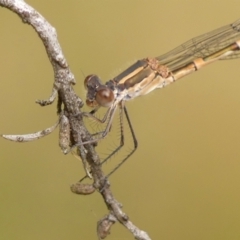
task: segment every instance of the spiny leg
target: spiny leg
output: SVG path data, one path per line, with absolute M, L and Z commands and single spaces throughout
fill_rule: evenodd
M 93 139 L 85 142 L 81 142 L 76 144 L 70 148 L 68 152 L 66 154 L 70 152 L 76 147 L 82 146 L 86 144 L 92 143 L 96 143 L 97 142 L 101 139 L 105 137 L 109 131 L 110 131 L 114 115 L 117 108 L 117 104 L 115 104 L 109 109 L 104 118 L 104 119 L 108 119 L 109 118 L 107 125 L 104 131 L 99 133 L 102 135 L 98 138 Z M 81 182 L 86 178 L 89 177 L 88 174 L 91 176 L 91 171 L 89 171 L 83 178 L 78 181 Z M 91 116 L 95 119 L 101 120 L 95 117 L 90 113 L 88 113 L 84 116 Z M 94 111 L 93 113 L 97 111 L 98 109 L 98 108 Z M 94 133 L 92 136 L 95 135 Z
M 111 172 L 106 175 L 106 179 L 107 178 L 112 174 L 121 166 L 122 166 L 122 165 L 136 150 L 138 145 L 136 137 L 130 120 L 127 110 L 125 106 L 123 106 L 124 112 L 130 129 L 132 135 L 134 146 L 134 147 L 130 153 L 114 168 Z
M 109 132 L 111 127 L 114 115 L 117 108 L 117 104 L 110 108 L 112 109 L 109 111 L 109 120 L 108 120 L 106 128 L 105 127 L 104 131 L 98 133 L 92 134 L 92 136 L 97 135 L 101 135 L 98 137 L 94 138 L 94 139 L 83 142 L 80 142 L 71 147 L 69 151 L 65 154 L 67 154 L 71 151 L 76 147 L 87 144 L 92 144 L 97 142 L 102 139 L 106 137 L 106 136 Z M 83 115 L 88 116 L 94 117 L 92 118 L 96 120 L 101 120 L 97 118 L 88 113 L 83 113 Z
M 126 117 L 131 133 L 133 139 L 134 147 L 132 151 L 114 168 L 111 172 L 106 175 L 106 179 L 113 173 L 136 151 L 138 145 L 136 137 L 130 120 L 126 107 L 125 107 L 123 102 L 122 102 L 118 105 L 120 105 L 120 128 L 121 134 L 120 145 L 105 159 L 101 162 L 101 165 L 107 161 L 110 158 L 118 151 L 123 147 L 124 143 L 124 139 L 123 120 L 123 115 L 122 110 L 124 110 L 124 113 Z M 85 176 L 78 182 L 81 182 L 88 177 L 86 176 Z
M 121 134 L 120 138 L 120 142 L 118 147 L 113 151 L 112 152 L 112 153 L 108 155 L 108 157 L 104 159 L 101 163 L 101 165 L 105 163 L 107 161 L 115 154 L 124 146 L 124 135 L 123 120 L 123 114 L 124 104 L 122 100 L 119 104 L 119 106 L 120 114 L 119 112 L 120 118 L 120 134 Z

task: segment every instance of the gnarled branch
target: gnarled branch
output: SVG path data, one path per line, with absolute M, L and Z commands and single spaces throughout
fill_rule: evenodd
M 91 140 L 92 136 L 85 127 L 82 118 L 81 108 L 83 104 L 82 100 L 76 95 L 72 87 L 75 82 L 74 76 L 71 71 L 63 54 L 57 38 L 57 34 L 55 28 L 50 25 L 42 15 L 22 0 L 0 0 L 0 6 L 7 8 L 19 15 L 19 16 L 23 22 L 31 25 L 38 34 L 44 45 L 54 72 L 54 80 L 53 89 L 50 97 L 46 100 L 36 100 L 42 107 L 53 103 L 54 99 L 58 96 L 58 113 L 63 113 L 68 118 L 70 126 L 70 133 L 71 145 L 77 144 Z M 93 144 L 86 144 L 78 147 L 78 153 L 83 161 L 87 161 L 90 167 L 94 182 L 93 185 L 78 183 L 70 187 L 74 193 L 76 193 L 84 195 L 93 193 L 96 188 L 103 197 L 109 211 L 108 215 L 99 220 L 97 226 L 97 232 L 99 239 L 103 239 L 110 233 L 110 229 L 113 224 L 118 221 L 132 232 L 135 238 L 141 240 L 148 240 L 150 239 L 146 232 L 140 230 L 130 221 L 128 216 L 122 211 L 122 206 L 114 197 L 110 189 L 110 183 L 106 179 L 101 167 L 99 157 L 96 152 Z M 34 139 L 39 138 L 34 135 Z

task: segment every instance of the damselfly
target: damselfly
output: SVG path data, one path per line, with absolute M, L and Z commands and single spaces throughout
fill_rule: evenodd
M 126 109 L 125 102 L 133 99 L 139 96 L 147 94 L 157 88 L 162 88 L 189 74 L 194 72 L 205 66 L 218 60 L 224 60 L 240 57 L 240 19 L 232 24 L 220 28 L 192 39 L 188 41 L 171 51 L 156 58 L 146 58 L 138 61 L 120 74 L 103 85 L 97 75 L 90 75 L 85 79 L 84 84 L 87 91 L 86 104 L 94 109 L 89 113 L 83 114 L 101 123 L 106 123 L 106 127 L 103 132 L 96 133 L 96 138 L 83 144 L 92 143 L 98 141 L 106 136 L 110 130 L 115 112 L 118 106 L 120 109 L 120 122 L 122 127 L 122 117 L 124 111 L 133 137 L 134 145 L 133 151 L 124 158 L 121 163 L 116 166 L 108 175 L 112 174 L 115 170 L 121 166 L 137 148 L 137 141 Z M 101 120 L 93 115 L 100 107 L 105 107 L 109 109 Z M 109 156 L 112 156 L 124 143 L 123 129 L 121 126 L 121 139 L 120 146 Z M 102 162 L 103 164 L 109 157 Z

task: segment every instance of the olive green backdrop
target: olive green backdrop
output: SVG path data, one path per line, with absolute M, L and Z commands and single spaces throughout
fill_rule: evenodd
M 218 62 L 161 90 L 157 90 L 147 96 L 139 98 L 127 104 L 139 143 L 139 149 L 129 161 L 110 178 L 113 192 L 119 201 L 124 205 L 124 209 L 135 224 L 148 232 L 152 239 L 177 240 L 227 240 L 240 239 L 240 121 L 240 60 Z M 27 2 L 37 9 L 57 30 L 60 43 L 77 81 L 76 90 L 81 97 L 85 97 L 83 86 L 84 74 L 98 73 L 106 81 L 138 59 L 149 56 L 153 57 L 164 53 L 191 38 L 232 22 L 240 18 L 239 1 L 196 0 L 142 1 L 144 0 L 120 1 L 100 0 L 76 1 L 31 0 Z M 70 155 L 64 156 L 57 145 L 58 130 L 49 136 L 38 141 L 21 144 L 0 139 L 0 239 L 13 240 L 35 240 L 96 239 L 96 223 L 107 211 L 99 193 L 88 196 L 78 196 L 71 193 L 69 189 L 70 184 L 76 181 L 84 174 L 81 163 Z M 1 110 L 0 133 L 13 134 L 22 134 L 41 130 L 54 124 L 56 120 L 56 102 L 50 106 L 42 108 L 34 103 L 36 99 L 47 98 L 50 94 L 53 82 L 53 73 L 43 46 L 37 35 L 31 27 L 21 22 L 17 15 L 4 8 L 0 8 L 0 106 Z M 113 240 L 126 240 L 134 238 L 119 224 L 115 224 L 108 239 Z M 108 145 L 113 140 L 110 135 L 98 148 L 98 152 L 107 152 L 113 147 Z

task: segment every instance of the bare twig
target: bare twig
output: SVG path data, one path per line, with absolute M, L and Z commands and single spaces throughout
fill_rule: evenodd
M 48 56 L 54 71 L 54 80 L 53 89 L 50 97 L 46 100 L 37 100 L 37 103 L 43 106 L 52 104 L 58 93 L 58 113 L 63 112 L 64 116 L 68 119 L 70 126 L 70 137 L 64 135 L 69 131 L 64 129 L 60 137 L 63 137 L 61 144 L 62 144 L 65 152 L 66 144 L 70 139 L 71 144 L 77 144 L 92 140 L 91 136 L 85 127 L 82 120 L 82 114 L 80 109 L 83 105 L 82 101 L 75 93 L 72 87 L 75 82 L 74 76 L 71 72 L 69 68 L 57 38 L 56 30 L 34 9 L 22 0 L 0 0 L 0 6 L 7 8 L 19 15 L 23 22 L 31 25 L 38 34 L 44 45 Z M 132 232 L 133 236 L 137 239 L 142 240 L 148 240 L 150 239 L 146 232 L 140 230 L 131 222 L 126 214 L 122 210 L 122 206 L 114 197 L 110 189 L 110 185 L 103 172 L 102 171 L 99 158 L 92 144 L 78 146 L 78 153 L 83 161 L 88 161 L 94 181 L 93 185 L 78 183 L 71 186 L 71 190 L 75 193 L 84 195 L 93 193 L 97 189 L 102 196 L 106 204 L 109 211 L 108 215 L 99 221 L 97 225 L 97 233 L 99 238 L 103 239 L 110 233 L 110 229 L 113 224 L 118 221 Z M 62 105 L 64 106 L 62 111 Z
M 48 135 L 54 131 L 58 125 L 59 123 L 59 119 L 53 126 L 37 132 L 28 134 L 18 135 L 4 135 L 6 134 L 0 135 L 1 136 L 6 139 L 11 141 L 20 142 L 27 142 L 39 139 Z

